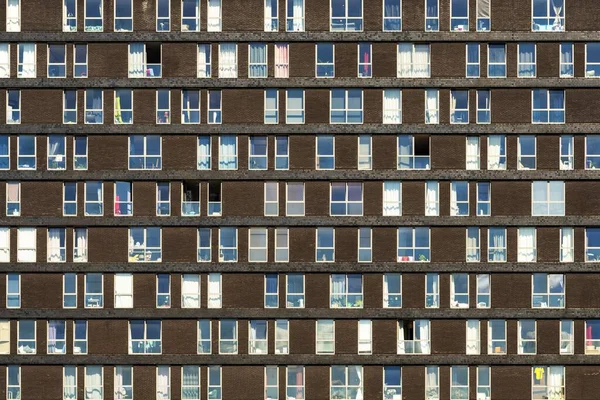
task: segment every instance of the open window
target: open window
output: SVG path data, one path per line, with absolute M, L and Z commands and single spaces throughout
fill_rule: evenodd
M 181 185 L 182 190 L 181 197 L 181 216 L 200 216 L 200 186 L 199 182 L 193 181 L 183 181 Z
M 129 43 L 129 57 L 128 78 L 160 78 L 162 75 L 162 47 L 161 43 Z

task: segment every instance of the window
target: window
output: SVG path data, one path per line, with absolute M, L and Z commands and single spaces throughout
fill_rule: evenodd
M 65 182 L 63 185 L 63 216 L 77 216 L 77 182 Z
M 264 182 L 264 216 L 279 216 L 279 182 Z
M 161 136 L 141 135 L 131 135 L 129 138 L 129 170 L 137 170 L 152 169 L 156 170 L 162 169 L 162 140 Z
M 398 46 L 397 71 L 397 78 L 426 78 L 430 77 L 430 44 L 400 43 Z
M 47 233 L 47 262 L 66 262 L 66 228 L 48 228 Z
M 490 227 L 488 230 L 488 262 L 507 262 L 507 257 L 506 228 L 502 227 Z
M 476 304 L 477 308 L 491 308 L 491 281 L 490 274 L 476 274 Z
M 358 228 L 358 262 L 372 262 L 372 228 Z
M 268 74 L 268 66 L 267 45 L 264 43 L 250 43 L 248 51 L 249 56 L 248 75 L 249 78 L 266 78 Z
M 36 61 L 37 57 L 36 50 L 36 43 L 18 43 L 17 47 L 18 51 L 18 61 L 17 78 L 36 78 Z
M 133 227 L 129 229 L 129 237 L 128 262 L 162 262 L 162 247 L 161 227 Z
M 17 320 L 17 329 L 18 333 L 17 342 L 17 354 L 36 354 L 36 320 Z
M 518 230 L 518 243 L 517 262 L 535 262 L 537 258 L 536 237 L 536 228 L 527 228 L 520 227 Z
M 451 90 L 450 93 L 450 124 L 469 124 L 469 90 Z
M 425 31 L 429 32 L 434 31 L 439 31 L 439 0 L 425 0 Z
M 211 136 L 198 136 L 197 162 L 197 170 L 210 170 L 212 166 L 211 158 L 212 156 L 212 149 L 211 151 L 212 144 L 212 140 Z
M 480 78 L 480 43 L 466 43 L 466 78 Z
M 286 216 L 304 216 L 305 212 L 305 196 L 304 183 L 300 182 L 290 182 L 286 184 Z
M 7 273 L 6 276 L 6 308 L 21 308 L 21 275 L 17 273 Z
M 63 366 L 63 400 L 68 400 L 77 399 L 77 366 Z
M 507 158 L 506 135 L 488 135 L 487 145 L 488 163 L 487 170 L 506 170 Z
M 574 354 L 574 320 L 560 320 L 560 354 L 570 355 Z
M 219 55 L 218 78 L 237 78 L 238 73 L 237 70 L 237 43 L 219 43 Z
M 564 0 L 534 0 L 532 3 L 532 31 L 549 31 L 560 32 L 565 30 L 565 7 Z
M 7 103 L 6 110 L 6 124 L 21 124 L 21 90 L 10 90 L 10 89 L 6 91 L 6 99 Z
M 197 262 L 211 262 L 211 228 L 198 228 L 198 255 Z
M 532 100 L 533 104 L 532 111 L 532 123 L 542 124 L 565 123 L 565 94 L 564 90 L 534 89 L 532 91 Z
M 104 379 L 103 374 L 103 366 L 85 366 L 85 385 L 84 389 L 86 394 L 85 396 L 85 400 L 90 400 L 96 398 L 104 399 L 103 384 Z
M 103 124 L 103 89 L 85 89 L 85 124 Z
M 129 323 L 129 354 L 161 354 L 162 350 L 162 336 L 161 334 L 162 328 L 160 320 L 131 320 Z
M 499 355 L 503 355 L 507 353 L 506 342 L 507 344 L 506 329 L 506 320 L 495 320 L 493 319 L 488 321 L 488 354 Z
M 363 308 L 363 280 L 361 274 L 331 274 L 330 287 L 330 308 Z
M 521 170 L 536 169 L 536 137 L 532 135 L 519 135 L 518 138 L 518 169 Z
M 103 279 L 103 273 L 85 273 L 85 302 L 84 304 L 85 308 L 104 308 Z
M 536 320 L 518 320 L 518 354 L 536 354 L 537 350 L 536 341 Z
M 350 182 L 346 183 L 342 182 L 332 182 L 330 185 L 330 215 L 335 216 L 361 216 L 363 213 L 363 184 L 358 182 Z
M 275 136 L 275 170 L 289 170 L 289 136 Z
M 238 354 L 238 343 L 237 324 L 237 320 L 219 320 L 219 354 Z
M 450 30 L 460 32 L 465 31 L 469 31 L 469 4 L 468 0 L 450 0 Z
M 331 89 L 330 106 L 330 124 L 363 124 L 363 93 L 362 89 Z
M 133 308 L 133 275 L 130 273 L 114 273 L 114 308 Z
M 129 32 L 133 31 L 133 0 L 115 0 L 114 11 L 114 32 Z
M 430 170 L 430 138 L 427 136 L 399 135 L 397 139 L 397 153 L 398 157 L 397 162 L 397 169 L 405 169 L 426 170 Z
M 279 278 L 278 274 L 274 273 L 272 274 L 265 274 L 264 279 L 265 284 L 264 289 L 265 292 L 264 297 L 264 308 L 279 308 Z
M 383 0 L 383 31 L 402 31 L 402 7 L 401 0 Z
M 224 135 L 219 137 L 219 170 L 237 170 L 238 166 L 237 144 L 238 138 L 234 135 Z
M 315 46 L 316 55 L 315 76 L 318 78 L 333 78 L 335 75 L 335 45 L 332 43 L 316 43 Z
M 129 43 L 128 78 L 160 78 L 162 74 L 162 45 L 159 43 L 149 43 Z
M 169 366 L 157 366 L 156 371 L 156 395 L 158 399 L 171 400 L 171 370 Z
M 116 181 L 114 185 L 114 216 L 129 216 L 133 215 L 132 182 Z
M 63 308 L 77 308 L 77 273 L 64 273 L 63 276 Z
M 274 262 L 289 262 L 289 228 L 275 228 L 275 253 Z
M 74 320 L 73 325 L 73 354 L 87 354 L 87 335 L 88 331 L 87 326 L 87 320 Z
M 506 44 L 488 44 L 488 78 L 506 78 Z M 521 52 L 519 49 L 519 71 L 520 73 L 521 61 Z
M 88 262 L 88 243 L 87 228 L 73 228 L 73 262 Z
M 439 308 L 439 273 L 426 273 L 425 292 L 425 308 Z
M 275 53 L 274 62 L 274 78 L 289 78 L 289 45 L 286 43 L 275 43 L 274 46 Z M 287 1 L 301 2 L 304 0 L 288 0 Z
M 84 9 L 85 18 L 84 23 L 84 32 L 103 32 L 103 0 L 85 0 Z
M 358 395 L 356 394 L 363 392 L 363 366 L 331 366 L 330 395 L 330 399 L 341 399 L 345 400 L 356 399 Z
M 439 89 L 425 89 L 425 124 L 439 124 Z
M 17 230 L 17 262 L 36 262 L 36 244 L 37 240 L 36 235 L 36 228 L 20 227 Z
M 6 216 L 21 216 L 21 186 L 20 182 L 12 182 L 10 181 L 6 183 Z
M 222 13 L 221 0 L 207 0 L 208 4 L 207 3 L 208 8 L 207 13 L 207 32 L 220 32 L 222 28 Z
M 480 321 L 478 320 L 470 319 L 466 321 L 466 355 L 480 355 Z
M 201 388 L 200 377 L 200 367 L 193 365 L 182 365 L 181 396 L 182 400 L 189 400 L 200 399 Z
M 181 308 L 200 308 L 200 276 L 197 274 L 182 274 L 181 288 Z
M 299 400 L 305 400 L 305 375 L 304 366 L 286 366 L 286 398 L 290 399 L 288 398 Z
M 372 78 L 372 47 L 371 43 L 359 43 L 358 46 L 358 65 L 357 63 L 358 71 L 357 76 L 360 78 Z
M 66 78 L 66 45 L 49 44 L 47 48 L 48 53 L 47 56 L 47 74 L 48 78 Z
M 331 10 L 330 31 L 363 31 L 363 7 L 362 0 L 331 0 Z
M 0 78 L 10 78 L 10 43 L 0 43 Z
M 133 366 L 114 366 L 114 383 L 115 399 L 133 399 Z
M 221 90 L 208 90 L 208 124 L 222 124 L 222 105 Z
M 63 32 L 77 32 L 77 0 L 63 0 Z
M 450 210 L 450 216 L 469 216 L 469 183 L 464 181 L 451 181 L 451 191 L 450 195 L 451 199 Z
M 491 0 L 477 0 L 477 23 L 476 27 L 477 31 L 491 31 Z
M 402 93 L 400 89 L 383 89 L 383 124 L 402 124 Z
M 171 124 L 171 114 L 170 109 L 171 105 L 170 90 L 168 89 L 158 89 L 156 92 L 156 124 Z
M 66 354 L 66 321 L 62 320 L 49 320 L 47 326 L 47 354 Z
M 439 366 L 425 366 L 425 395 L 428 400 L 439 400 L 440 396 L 439 379 Z
M 169 274 L 157 274 L 156 279 L 156 308 L 171 308 L 171 280 Z
M 532 308 L 565 308 L 565 276 L 561 274 L 534 273 L 532 276 Z
M 565 370 L 564 366 L 532 366 L 532 400 L 536 400 L 558 398 L 565 398 Z
M 156 0 L 156 32 L 170 32 L 170 0 Z
M 383 181 L 383 216 L 402 216 L 402 183 L 399 181 Z
M 585 149 L 586 153 L 585 164 L 585 169 L 595 169 L 600 168 L 600 137 L 596 137 L 595 135 L 586 135 L 585 140 Z M 572 148 L 572 143 L 570 143 L 570 152 L 572 153 Z M 572 160 L 571 163 L 572 166 Z
M 430 320 L 415 320 L 413 321 L 405 320 L 398 321 L 397 344 L 397 354 L 430 354 Z
M 268 167 L 268 156 L 267 152 L 268 148 L 266 136 L 249 136 L 249 149 L 248 170 L 266 170 Z
M 88 51 L 87 44 L 74 44 L 73 47 L 74 56 L 73 63 L 73 78 L 86 78 L 88 74 Z
M 10 170 L 10 135 L 0 135 L 0 170 Z
M 277 366 L 265 366 L 265 379 L 264 383 L 265 387 L 265 400 L 279 400 L 279 372 Z
M 85 216 L 103 216 L 103 182 L 97 181 L 87 181 L 84 186 L 85 188 Z
M 476 118 L 476 122 L 479 124 L 487 124 L 491 123 L 491 91 L 487 89 L 480 90 L 476 90 L 477 103 Z
M 66 170 L 66 137 L 63 135 L 48 135 L 48 151 L 47 170 Z
M 210 78 L 212 75 L 212 64 L 211 60 L 212 52 L 211 44 L 198 44 L 197 73 L 197 78 Z M 191 0 L 184 0 L 184 7 L 186 2 L 190 3 L 188 2 Z M 182 29 L 185 24 L 186 23 L 182 24 Z
M 63 90 L 63 124 L 76 124 L 78 111 L 77 106 L 77 90 Z
M 300 273 L 291 273 L 286 275 L 286 308 L 304 308 L 305 301 L 304 274 Z
M 133 89 L 116 89 L 114 96 L 114 124 L 133 124 Z
M 561 239 L 560 244 L 560 262 L 574 262 L 574 228 L 570 227 L 561 227 L 560 230 Z
M 277 32 L 279 27 L 278 20 L 278 9 L 279 7 L 278 0 L 265 0 L 264 5 L 264 32 Z
M 16 365 L 9 365 L 6 367 L 7 375 L 7 390 L 6 388 L 7 395 L 7 399 L 14 399 L 18 400 L 21 399 L 21 367 Z
M 331 170 L 335 169 L 335 135 L 316 135 L 316 170 Z
M 600 343 L 600 320 L 586 320 L 585 323 L 585 354 L 600 354 L 600 349 L 598 348 Z
M 279 124 L 279 111 L 278 113 L 279 105 L 279 93 L 277 89 L 265 89 L 264 116 L 264 124 Z
M 275 354 L 289 354 L 289 320 L 275 320 Z
M 10 262 L 10 230 L 7 226 L 3 228 L 0 228 L 0 262 L 5 263 Z
M 466 273 L 453 273 L 450 277 L 450 308 L 469 308 L 469 275 Z
M 450 400 L 457 400 L 464 399 L 469 397 L 469 366 L 450 366 L 451 373 L 450 388 Z
M 266 228 L 249 228 L 248 231 L 249 238 L 248 241 L 249 245 L 248 252 L 248 262 L 267 262 L 268 246 L 268 236 Z
M 574 77 L 574 54 L 573 43 L 560 43 L 560 69 L 559 76 L 562 78 L 570 78 Z
M 335 228 L 320 227 L 316 229 L 316 241 L 315 262 L 335 262 Z
M 229 227 L 223 227 L 219 229 L 219 262 L 237 262 L 238 258 L 237 247 L 237 228 Z
M 466 170 L 480 170 L 480 145 L 479 136 L 467 136 L 466 141 Z
M 156 216 L 170 216 L 170 182 L 158 182 L 156 185 Z
M 518 77 L 522 78 L 527 77 L 536 77 L 536 43 L 518 43 Z
M 565 188 L 564 181 L 532 181 L 532 216 L 561 216 L 565 215 Z
M 418 227 L 416 228 L 402 227 L 398 229 L 398 237 L 397 260 L 399 262 L 413 262 L 417 261 L 422 262 L 430 262 L 430 227 Z
M 222 216 L 222 209 L 221 186 L 221 182 L 217 181 L 212 181 L 207 184 L 208 188 L 208 205 L 207 216 Z
M 304 124 L 305 120 L 304 101 L 304 89 L 286 89 L 286 124 Z
M 402 275 L 399 273 L 386 273 L 383 277 L 383 308 L 402 308 Z
M 383 386 L 384 400 L 388 400 L 401 399 L 402 393 L 402 366 L 383 366 Z
M 211 354 L 211 321 L 207 319 L 199 319 L 198 322 L 198 334 L 197 332 L 198 343 L 197 354 Z
M 316 320 L 316 354 L 335 354 L 335 320 Z

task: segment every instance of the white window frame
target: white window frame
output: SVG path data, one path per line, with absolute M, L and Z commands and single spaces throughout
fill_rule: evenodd
M 156 8 L 155 6 L 156 14 L 156 32 L 171 32 L 171 0 L 156 0 Z M 163 16 L 159 16 L 159 2 L 165 2 L 168 6 L 168 17 Z M 163 25 L 166 21 L 168 25 L 165 30 Z
M 561 42 L 559 49 L 559 78 L 574 78 L 574 47 L 572 42 Z M 570 61 L 564 59 L 568 57 L 563 57 L 563 55 L 570 54 Z
M 574 330 L 574 320 L 560 320 L 560 332 L 559 345 L 560 351 L 558 352 L 562 355 L 570 355 L 574 354 L 575 339 Z
M 487 334 L 488 338 L 487 355 L 507 355 L 507 324 L 506 320 L 502 319 L 488 319 Z M 497 339 L 493 339 L 494 333 L 492 327 L 492 322 L 495 322 L 500 320 L 503 325 L 503 338 Z M 494 344 L 499 344 L 499 346 L 494 346 Z
M 63 32 L 77 32 L 78 9 L 76 0 L 63 0 L 63 15 L 62 19 L 63 23 Z M 67 3 L 71 3 L 74 7 L 74 14 L 69 15 L 68 10 Z
M 466 53 L 466 59 L 465 76 L 468 78 L 479 78 L 481 71 L 481 57 L 480 50 L 481 44 L 477 42 L 467 42 L 465 47 Z M 477 51 L 477 62 L 469 61 L 469 51 L 470 47 L 476 47 Z M 477 74 L 473 74 L 469 73 L 470 67 L 475 67 L 476 65 L 477 70 Z
M 551 92 L 560 92 L 561 89 L 544 89 L 540 88 L 538 89 L 532 89 L 531 93 L 532 93 L 531 101 L 532 107 L 532 113 L 531 124 L 565 124 L 566 118 L 566 91 L 562 90 L 562 98 L 563 108 L 551 108 L 550 103 L 550 98 Z M 534 105 L 534 92 L 537 91 L 542 90 L 546 92 L 546 108 L 536 109 Z M 540 113 L 547 113 L 547 121 L 535 121 L 534 116 L 536 112 Z M 562 121 L 554 122 L 550 121 L 550 115 L 553 113 L 562 113 Z
M 320 355 L 331 355 L 335 354 L 336 335 L 335 332 L 335 320 L 331 319 L 317 319 L 315 322 L 315 354 Z M 320 327 L 323 327 L 323 330 L 320 330 Z
M 450 400 L 459 400 L 463 398 L 461 393 L 469 393 L 470 389 L 470 373 L 468 365 L 462 365 L 458 366 L 454 365 L 450 367 Z M 453 377 L 455 370 L 460 370 L 466 371 L 466 376 L 467 380 L 466 385 L 462 384 L 458 384 Z M 456 394 L 459 397 L 455 397 Z
M 477 216 L 491 216 L 491 195 L 492 187 L 491 182 L 477 182 L 476 188 L 477 194 L 476 202 L 477 212 Z M 480 187 L 483 185 L 487 185 L 489 189 L 488 190 L 489 194 L 488 196 L 488 200 L 484 201 L 480 199 Z M 483 211 L 480 207 L 485 207 L 489 210 L 487 213 Z
M 365 42 L 357 43 L 357 78 L 371 78 L 373 75 L 373 58 L 372 43 Z M 360 52 L 361 46 L 368 46 L 368 61 L 366 62 L 360 59 L 361 51 Z
M 67 56 L 67 49 L 66 44 L 47 44 L 47 77 L 50 79 L 62 78 L 66 78 L 67 70 L 66 62 Z M 50 61 L 50 50 L 51 46 L 63 46 L 64 53 L 64 57 L 62 62 L 54 63 Z M 64 74 L 61 76 L 51 76 L 50 69 L 52 66 L 56 66 L 60 67 L 62 66 L 64 70 Z
M 519 355 L 533 355 L 537 354 L 537 321 L 533 319 L 524 320 L 520 319 L 517 322 L 517 335 L 518 341 L 517 350 Z M 523 336 L 523 323 L 533 322 L 533 338 L 529 337 L 525 338 Z M 533 342 L 533 352 L 529 351 L 526 351 L 525 347 Z
M 564 181 L 533 181 L 531 187 L 532 192 L 531 193 L 532 204 L 531 213 L 532 216 L 564 216 L 565 212 L 566 198 L 565 185 Z M 550 199 L 551 195 L 551 191 L 550 187 L 552 183 L 559 183 L 562 187 L 562 200 L 557 201 Z M 534 200 L 534 192 L 535 194 L 534 185 L 536 184 L 545 184 L 546 188 L 546 193 L 545 200 L 539 201 Z M 562 212 L 556 213 L 551 213 L 549 208 L 553 205 L 562 205 Z M 542 205 L 546 205 L 546 212 L 541 213 L 535 212 L 535 207 L 536 203 Z
M 99 9 L 100 13 L 100 17 L 88 17 L 87 8 L 88 10 L 88 0 L 84 0 L 84 32 L 103 32 L 104 22 L 103 24 L 104 10 L 104 1 L 100 0 L 100 7 Z M 88 20 L 91 20 L 88 22 L 100 21 L 100 29 L 94 29 L 98 27 L 91 25 L 87 25 Z
M 468 0 L 458 0 L 460 1 L 464 1 L 466 5 L 467 11 L 466 15 L 456 16 L 453 15 L 453 1 L 457 0 L 450 0 L 450 31 L 459 32 L 469 32 L 470 5 Z M 460 20 L 466 20 L 466 25 L 457 25 L 453 28 L 455 22 L 454 20 L 462 21 Z
M 304 182 L 286 182 L 286 216 L 305 216 L 305 205 L 306 197 L 305 186 Z M 302 185 L 302 200 L 289 200 L 289 191 L 290 185 Z M 290 213 L 289 207 L 295 205 L 302 205 L 302 213 Z
M 120 0 L 114 0 L 113 11 L 113 28 L 114 32 L 132 32 L 134 27 L 133 22 L 133 0 L 129 1 L 130 7 L 131 5 L 129 12 L 130 17 L 122 16 L 117 16 L 117 4 Z M 131 21 L 131 29 L 117 28 L 117 22 L 120 21 L 125 21 L 126 23 L 127 19 Z
M 459 308 L 470 308 L 470 275 L 467 273 L 451 273 L 450 276 L 450 308 L 458 309 Z M 466 278 L 466 292 L 461 292 L 457 291 L 456 284 L 456 280 L 459 278 Z M 466 303 L 462 303 L 457 301 L 457 296 L 466 299 Z
M 218 340 L 219 354 L 238 354 L 239 336 L 239 331 L 238 320 L 232 319 L 220 319 L 218 322 L 219 336 Z M 223 338 L 222 333 L 223 335 L 223 330 L 222 325 L 224 321 L 228 322 L 232 322 L 235 324 L 234 327 L 233 338 Z M 225 351 L 224 346 L 226 343 L 224 342 L 231 342 L 230 344 L 233 350 L 229 351 Z
M 475 276 L 476 282 L 476 308 L 485 309 L 491 308 L 491 274 L 478 274 Z M 487 290 L 484 285 L 482 288 L 481 282 L 482 280 L 487 281 Z
M 274 262 L 289 262 L 289 228 L 285 227 L 276 227 L 275 230 L 275 247 Z
M 537 43 L 533 42 L 519 42 L 517 45 L 517 78 L 537 78 Z M 525 62 L 521 60 L 521 45 L 533 45 L 533 61 Z M 520 69 L 523 67 L 533 67 L 533 74 L 531 75 L 526 74 Z
M 212 44 L 208 43 L 199 43 L 197 47 L 197 78 L 212 78 L 212 66 L 213 62 L 212 57 Z M 202 48 L 204 49 L 205 59 L 202 61 L 200 50 Z M 206 54 L 208 59 L 208 62 L 206 61 Z M 200 27 L 200 24 L 197 25 Z

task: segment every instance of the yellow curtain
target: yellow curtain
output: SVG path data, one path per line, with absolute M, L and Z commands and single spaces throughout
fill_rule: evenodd
M 122 123 L 121 106 L 120 101 L 120 97 L 117 93 L 116 95 L 115 104 L 114 117 L 115 123 Z

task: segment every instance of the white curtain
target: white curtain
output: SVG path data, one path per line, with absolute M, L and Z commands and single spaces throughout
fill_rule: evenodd
M 432 367 L 428 366 L 426 369 L 426 400 L 439 400 L 438 383 L 438 379 L 439 367 Z
M 200 308 L 200 276 L 197 274 L 184 274 L 182 278 L 182 308 Z
M 275 78 L 289 78 L 289 45 L 286 43 L 275 43 L 275 69 L 274 74 Z
M 198 170 L 206 170 L 210 169 L 211 162 L 210 157 L 210 146 L 211 142 L 210 137 L 207 137 L 206 140 L 199 140 L 198 145 Z
M 207 31 L 212 32 L 216 32 L 221 31 L 221 0 L 208 0 L 207 25 Z
M 404 321 L 399 321 L 398 324 L 398 331 L 397 336 L 398 334 L 397 341 L 397 354 L 405 354 L 405 344 L 404 339 L 405 341 L 404 328 Z
M 426 193 L 425 216 L 437 216 L 439 213 L 438 200 L 439 186 L 438 182 L 434 181 L 426 181 Z
M 467 261 L 479 261 L 479 257 L 477 257 L 478 239 L 478 234 L 479 232 L 477 227 L 477 234 L 471 236 L 471 229 L 468 229 L 468 233 L 466 241 L 467 253 Z
M 7 0 L 6 21 L 6 32 L 20 32 L 20 9 L 19 4 L 20 0 Z
M 156 394 L 157 400 L 162 399 L 166 400 L 170 399 L 170 367 L 166 366 L 157 366 L 156 390 Z
M 371 343 L 372 339 L 371 335 L 372 333 L 371 324 L 371 320 L 360 320 L 358 328 L 358 352 L 360 353 L 371 352 Z
M 419 45 L 415 45 L 415 51 L 413 63 L 413 77 L 429 77 L 429 60 L 430 46 L 427 44 L 421 44 Z
M 437 89 L 427 89 L 426 92 L 427 97 L 426 100 L 426 122 L 430 124 L 439 124 L 438 111 L 438 95 L 439 93 Z
M 206 78 L 211 76 L 210 63 L 211 49 L 210 44 L 203 45 L 198 45 L 198 71 L 197 76 L 200 78 Z
M 275 31 L 278 29 L 274 29 L 274 25 L 272 24 L 273 10 L 272 4 L 272 0 L 265 0 L 264 11 L 264 31 L 267 32 Z M 275 15 L 277 15 L 277 10 L 275 10 Z
M 83 228 L 77 228 L 74 230 L 75 238 L 75 250 L 74 255 L 75 253 L 74 260 L 76 262 L 87 262 L 87 229 Z
M 102 367 L 98 366 L 86 366 L 85 387 L 85 398 L 86 400 L 90 399 L 97 400 L 103 399 L 102 380 Z
M 36 262 L 36 228 L 26 228 L 22 227 L 17 229 L 17 245 L 18 249 L 17 260 L 19 262 Z
M 477 170 L 480 168 L 479 163 L 479 137 L 467 137 L 466 152 L 466 170 Z
M 121 274 L 115 274 L 114 277 L 115 306 L 115 308 L 133 308 L 133 275 L 130 273 L 123 273 Z
M 548 385 L 548 397 L 551 399 L 557 398 L 558 399 L 563 398 L 564 394 L 563 388 L 564 378 L 564 366 L 548 366 L 548 375 L 547 379 Z
M 412 51 L 413 45 L 409 43 L 401 43 L 398 47 L 398 54 L 397 77 L 412 77 Z
M 364 399 L 363 394 L 362 373 L 363 369 L 362 366 L 354 366 L 358 380 L 359 387 L 357 389 L 355 400 L 362 400 Z
M 0 43 L 0 78 L 10 78 L 10 62 L 9 43 Z
M 490 18 L 490 0 L 477 0 L 477 18 L 486 19 Z
M 562 8 L 562 0 L 553 0 L 553 4 L 552 4 L 555 15 L 554 25 L 559 26 L 561 26 L 561 17 L 560 19 Z
M 451 183 L 450 202 L 450 215 L 455 216 L 459 215 L 459 208 L 457 202 L 457 189 L 458 185 L 454 183 Z
M 253 45 L 249 45 L 250 60 L 250 64 L 249 77 L 267 77 L 267 48 L 265 44 L 255 44 Z
M 499 135 L 490 135 L 488 138 L 488 170 L 496 170 L 503 169 L 503 163 L 501 163 L 501 148 L 502 144 L 503 136 Z
M 566 262 L 574 262 L 573 253 L 573 248 L 574 244 L 573 237 L 573 228 L 561 228 L 561 260 L 559 261 Z
M 533 51 L 534 47 L 528 50 L 526 46 L 521 46 L 519 49 L 519 63 L 526 64 L 534 64 L 534 53 Z
M 221 296 L 221 273 L 210 273 L 208 277 L 208 308 L 221 308 L 222 299 Z
M 22 71 L 19 77 L 28 78 L 34 78 L 36 75 L 36 45 L 33 43 L 20 43 L 19 46 L 22 50 L 22 58 L 21 62 L 22 66 Z
M 6 227 L 2 227 L 0 230 L 0 262 L 10 262 L 10 230 Z
M 561 159 L 560 170 L 570 170 L 574 168 L 573 145 L 573 137 L 571 136 L 565 140 L 561 137 Z
M 401 182 L 394 182 L 390 181 L 388 182 L 384 182 L 383 205 L 383 216 L 401 216 Z
M 466 354 L 473 355 L 480 354 L 479 343 L 480 336 L 479 327 L 479 320 L 467 320 L 466 335 Z
M 292 8 L 293 26 L 293 31 L 297 32 L 300 31 L 304 31 L 304 0 L 292 0 L 292 4 L 293 4 Z
M 128 76 L 131 78 L 140 78 L 145 76 L 145 45 L 142 43 L 132 43 L 129 45 L 128 68 Z
M 536 260 L 535 253 L 535 228 L 519 228 L 518 231 L 519 232 L 518 239 L 518 262 L 532 262 Z
M 115 381 L 114 385 L 115 385 L 114 389 L 115 399 L 118 400 L 125 398 L 126 394 L 126 393 L 123 387 L 123 375 L 124 371 L 123 370 L 129 367 L 119 366 L 115 366 Z
M 73 400 L 77 399 L 76 391 L 77 393 L 76 381 L 77 367 L 73 366 L 65 366 L 63 375 L 64 395 L 64 399 Z
M 420 354 L 430 354 L 430 348 L 429 325 L 429 320 L 419 320 L 415 322 L 415 332 L 418 325 L 419 329 L 418 334 L 419 335 L 420 345 Z
M 505 242 L 505 235 L 499 231 L 498 233 L 493 235 L 492 240 L 492 245 L 495 249 L 494 253 L 492 253 L 492 257 L 490 261 L 506 261 Z
M 401 93 L 400 89 L 385 89 L 384 91 L 383 110 L 384 108 L 383 119 L 383 124 L 401 124 L 401 113 L 402 109 L 401 98 Z
M 237 168 L 237 141 L 235 136 L 223 136 L 220 138 L 219 155 L 219 170 L 229 170 Z
M 237 78 L 237 45 L 234 43 L 221 43 L 219 47 L 219 78 Z
M 60 234 L 61 229 L 49 228 L 48 231 L 48 245 L 47 243 L 48 253 L 47 258 L 48 262 L 57 262 L 64 261 L 61 256 L 60 241 Z

